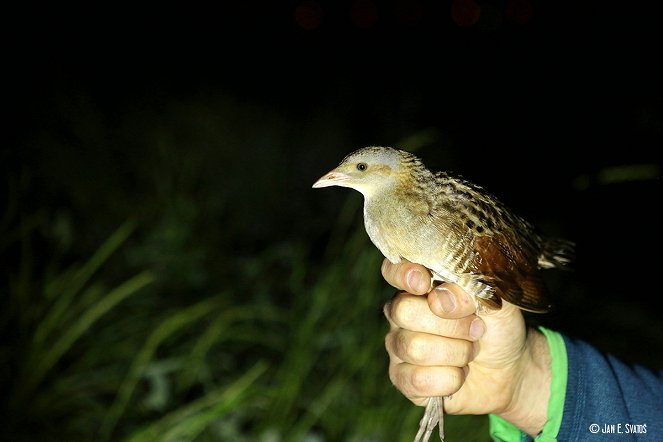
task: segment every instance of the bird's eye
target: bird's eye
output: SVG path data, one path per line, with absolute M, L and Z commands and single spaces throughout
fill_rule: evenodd
M 368 167 L 367 164 L 362 162 L 363 163 L 358 163 L 357 166 L 356 166 L 359 171 L 365 171 L 367 168 Z

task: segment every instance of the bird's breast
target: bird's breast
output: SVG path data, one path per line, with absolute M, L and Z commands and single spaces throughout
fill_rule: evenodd
M 452 280 L 451 276 L 466 272 L 471 258 L 473 236 L 459 232 L 442 218 L 433 218 L 428 212 L 417 207 L 410 207 L 406 204 L 373 204 L 366 202 L 364 208 L 364 218 L 366 230 L 371 240 L 387 259 L 394 263 L 399 262 L 401 258 L 423 265 L 447 279 Z

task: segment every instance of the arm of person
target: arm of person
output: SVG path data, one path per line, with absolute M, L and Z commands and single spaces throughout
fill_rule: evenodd
M 603 354 L 587 343 L 563 336 L 568 362 L 568 374 L 562 419 L 558 440 L 604 440 L 608 438 L 623 440 L 663 441 L 663 371 L 655 372 L 640 366 L 630 366 L 610 355 Z
M 453 394 L 452 399 L 445 401 L 445 411 L 454 414 L 490 414 L 491 434 L 495 441 L 523 440 L 525 434 L 539 441 L 596 439 L 594 435 L 605 436 L 607 430 L 622 435 L 627 434 L 636 440 L 663 440 L 663 372 L 655 373 L 641 367 L 630 367 L 610 356 L 603 355 L 587 343 L 572 340 L 550 330 L 526 328 L 520 311 L 508 303 L 499 311 L 478 318 L 474 313 L 474 302 L 458 286 L 445 284 L 431 291 L 431 281 L 425 268 L 408 262 L 394 265 L 385 260 L 381 271 L 389 283 L 402 290 L 384 309 L 391 328 L 386 338 L 386 345 L 390 358 L 390 377 L 395 386 L 417 405 L 424 405 L 427 397 Z

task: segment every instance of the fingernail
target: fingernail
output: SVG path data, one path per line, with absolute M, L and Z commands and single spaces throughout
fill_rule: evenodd
M 475 318 L 472 322 L 470 326 L 469 334 L 471 338 L 477 340 L 481 338 L 484 335 L 485 331 L 485 326 L 483 322 L 480 318 Z
M 411 270 L 408 274 L 407 278 L 407 282 L 410 292 L 413 293 L 418 292 L 421 284 L 423 280 L 423 275 L 421 271 L 417 270 Z
M 447 313 L 451 313 L 455 310 L 456 306 L 455 298 L 449 290 L 445 288 L 436 288 L 435 292 L 437 293 L 437 299 L 440 304 L 443 311 Z

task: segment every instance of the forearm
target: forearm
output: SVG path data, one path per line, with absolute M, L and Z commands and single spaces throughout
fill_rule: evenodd
M 530 333 L 527 346 L 522 380 L 516 388 L 513 405 L 503 413 L 491 416 L 491 436 L 498 441 L 522 441 L 522 431 L 532 436 L 541 435 L 535 440 L 585 440 L 591 437 L 607 437 L 604 433 L 630 440 L 660 440 L 663 433 L 663 416 L 660 412 L 663 394 L 663 372 L 656 373 L 638 366 L 628 366 L 611 356 L 603 355 L 586 343 L 573 340 L 546 329 L 541 329 L 545 336 L 537 332 Z M 544 394 L 536 394 L 535 388 L 540 388 Z M 548 396 L 547 404 L 543 399 Z
M 568 393 L 564 403 L 564 417 L 558 434 L 559 440 L 579 440 L 595 437 L 599 439 L 609 437 L 617 437 L 623 440 L 663 440 L 663 372 L 656 372 L 637 366 L 629 366 L 609 355 L 602 354 L 588 344 L 565 337 L 565 346 L 568 356 Z

